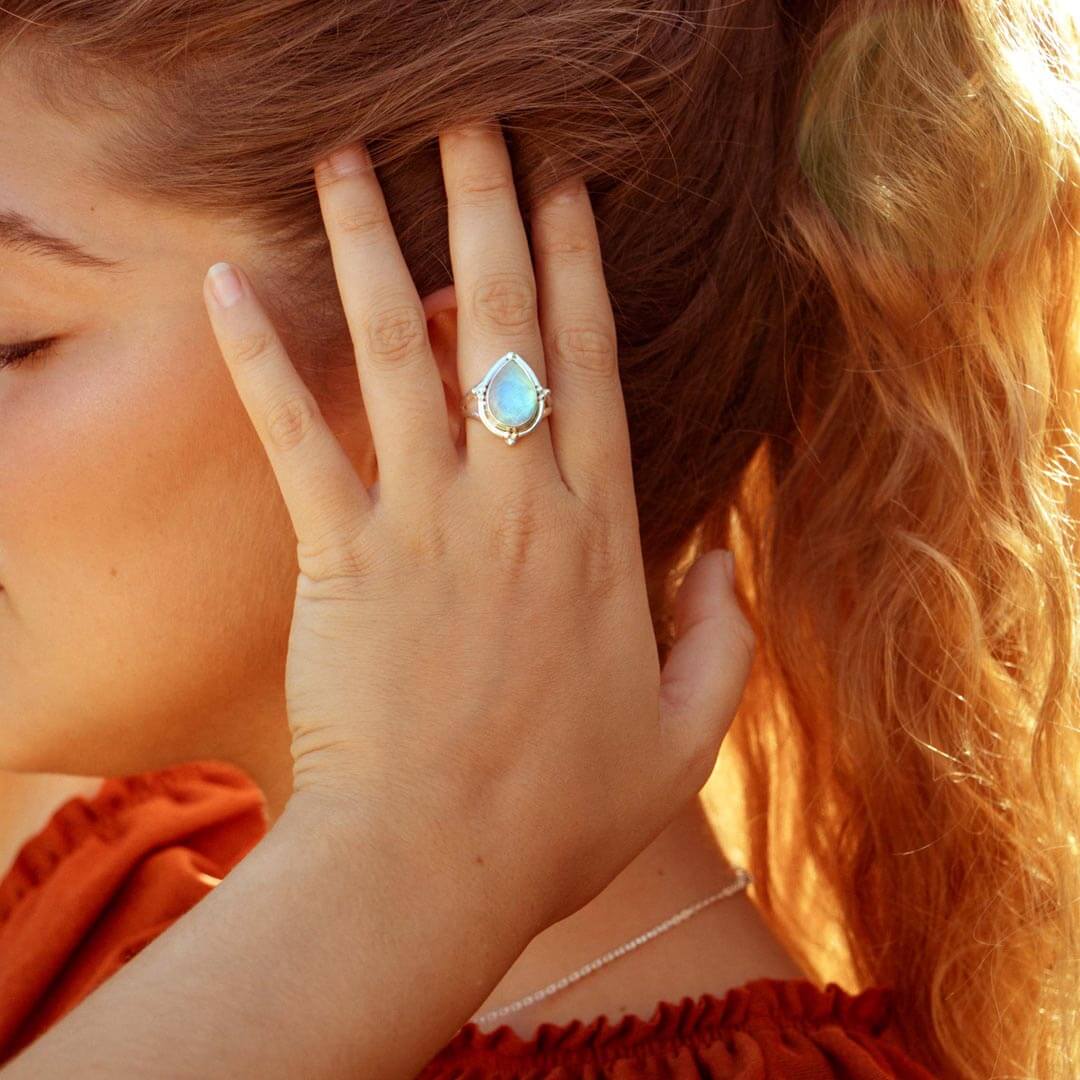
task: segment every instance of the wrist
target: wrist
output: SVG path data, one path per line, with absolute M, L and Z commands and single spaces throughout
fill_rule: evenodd
M 495 984 L 544 925 L 541 908 L 531 903 L 500 865 L 500 853 L 484 851 L 468 843 L 469 829 L 448 829 L 433 821 L 419 824 L 381 812 L 354 795 L 311 788 L 294 791 L 272 830 L 285 845 L 318 846 L 329 882 L 336 888 L 356 887 L 357 895 L 381 897 L 380 909 L 424 925 L 432 932 L 455 934 L 472 941 L 478 970 L 469 974 Z

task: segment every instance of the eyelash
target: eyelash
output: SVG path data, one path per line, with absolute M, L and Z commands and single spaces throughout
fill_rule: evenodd
M 25 342 L 8 345 L 0 345 L 0 369 L 17 366 L 24 363 L 33 357 L 39 357 L 47 351 L 55 339 L 46 339 L 41 341 Z

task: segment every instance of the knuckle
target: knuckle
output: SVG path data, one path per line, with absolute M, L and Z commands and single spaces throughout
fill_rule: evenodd
M 390 225 L 389 219 L 383 207 L 366 204 L 361 204 L 349 207 L 337 213 L 332 220 L 332 228 L 352 239 L 365 239 L 372 236 L 377 236 L 388 229 Z
M 449 540 L 444 530 L 433 522 L 425 527 L 415 526 L 410 528 L 401 541 L 400 553 L 415 565 L 428 565 L 441 563 L 449 556 Z
M 556 233 L 541 240 L 534 245 L 538 256 L 551 262 L 579 266 L 583 264 L 590 265 L 599 262 L 595 244 L 579 233 Z
M 486 170 L 486 171 L 467 173 L 462 176 L 457 185 L 457 192 L 460 200 L 469 203 L 485 203 L 494 198 L 500 198 L 506 193 L 514 189 L 512 174 L 507 170 Z
M 271 335 L 265 331 L 253 331 L 237 338 L 231 343 L 230 354 L 234 364 L 240 367 L 245 367 L 257 364 L 268 355 L 271 347 Z
M 285 398 L 269 409 L 266 419 L 266 428 L 269 440 L 277 449 L 290 450 L 301 444 L 315 429 L 318 414 L 316 403 L 309 394 L 295 393 Z
M 505 272 L 484 276 L 476 285 L 473 296 L 473 312 L 478 324 L 498 330 L 519 328 L 533 322 L 536 318 L 536 287 L 529 276 L 514 272 Z
M 379 311 L 372 317 L 368 329 L 368 339 L 370 355 L 378 363 L 397 367 L 411 355 L 419 355 L 421 347 L 426 341 L 426 328 L 422 313 L 413 303 L 400 303 Z
M 549 526 L 543 514 L 528 492 L 519 495 L 507 497 L 492 506 L 484 530 L 488 556 L 504 569 L 499 572 L 511 580 L 525 577 L 526 569 L 540 540 L 546 535 Z
M 554 336 L 550 348 L 550 361 L 566 370 L 579 370 L 587 373 L 608 376 L 614 375 L 618 367 L 618 353 L 615 335 L 612 328 L 586 324 L 576 324 L 559 329 Z
M 611 522 L 597 515 L 590 515 L 581 527 L 581 542 L 584 553 L 584 562 L 590 593 L 598 600 L 605 600 L 615 595 L 629 575 L 630 556 L 620 530 Z
M 326 596 L 325 587 L 332 585 L 340 590 L 350 584 L 368 577 L 372 569 L 374 560 L 368 548 L 354 539 L 342 538 L 328 534 L 316 541 L 307 542 L 297 541 L 297 557 L 301 581 L 307 585 L 321 587 L 320 596 Z

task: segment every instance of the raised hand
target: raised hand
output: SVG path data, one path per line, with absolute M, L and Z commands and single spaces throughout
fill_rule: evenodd
M 458 318 L 458 377 L 463 395 L 509 350 L 523 357 L 550 396 L 550 413 L 531 426 L 544 396 L 530 397 L 528 381 L 507 380 L 487 404 L 508 424 L 503 438 L 477 419 L 466 419 L 463 446 L 454 441 L 421 302 L 394 235 L 378 181 L 363 147 L 353 145 L 316 169 L 317 186 L 378 464 L 378 481 L 367 490 L 295 369 L 243 272 L 216 267 L 207 277 L 206 302 L 223 355 L 279 482 L 297 537 L 298 579 L 285 686 L 294 762 L 294 795 L 383 830 L 404 844 L 430 848 L 432 875 L 452 874 L 508 901 L 534 933 L 582 906 L 654 838 L 706 781 L 747 679 L 754 643 L 716 551 L 699 560 L 684 583 L 677 612 L 679 639 L 661 673 L 646 594 L 614 323 L 589 196 L 580 177 L 544 196 L 531 212 L 534 269 L 501 129 L 491 123 L 446 131 L 440 137 Z

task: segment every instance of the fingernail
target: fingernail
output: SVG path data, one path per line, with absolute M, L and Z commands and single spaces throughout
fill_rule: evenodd
M 584 188 L 584 178 L 580 173 L 562 180 L 548 191 L 548 197 L 552 203 L 566 203 L 576 201 L 580 196 Z
M 367 168 L 369 159 L 366 150 L 357 144 L 349 144 L 333 152 L 328 159 L 329 168 L 339 176 L 349 175 Z
M 239 278 L 229 263 L 225 262 L 218 262 L 209 269 L 209 275 L 211 290 L 216 301 L 222 308 L 227 308 L 235 304 L 242 294 L 242 286 Z
M 719 549 L 723 558 L 725 571 L 727 575 L 730 585 L 734 586 L 735 580 L 734 555 L 732 551 L 727 549 Z

